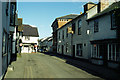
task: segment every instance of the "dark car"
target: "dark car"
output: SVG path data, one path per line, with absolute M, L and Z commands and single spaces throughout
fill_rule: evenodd
M 44 50 L 42 49 L 38 49 L 38 52 L 44 52 Z

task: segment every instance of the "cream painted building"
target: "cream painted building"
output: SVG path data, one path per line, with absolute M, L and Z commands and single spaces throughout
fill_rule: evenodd
M 22 44 L 22 48 L 21 53 L 32 53 L 37 52 L 38 40 L 39 36 L 37 27 L 33 27 L 29 25 L 23 25 L 23 31 Z

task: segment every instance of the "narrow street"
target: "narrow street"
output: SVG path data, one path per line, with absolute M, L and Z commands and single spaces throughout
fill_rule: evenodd
M 66 61 L 57 57 L 44 54 L 40 53 L 34 54 L 34 53 L 32 54 L 22 54 L 22 57 L 20 57 L 16 60 L 18 61 L 13 62 L 12 65 L 13 67 L 14 65 L 14 70 L 12 71 L 8 71 L 6 74 L 5 78 L 99 78 L 86 72 L 80 69 L 66 63 L 64 62 Z

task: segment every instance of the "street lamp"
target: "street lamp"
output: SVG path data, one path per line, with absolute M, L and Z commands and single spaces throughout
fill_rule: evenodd
M 61 43 L 61 41 L 58 42 Z

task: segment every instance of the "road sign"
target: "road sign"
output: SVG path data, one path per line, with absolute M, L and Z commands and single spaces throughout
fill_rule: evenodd
M 73 35 L 72 27 L 68 27 L 68 33 L 72 33 Z

